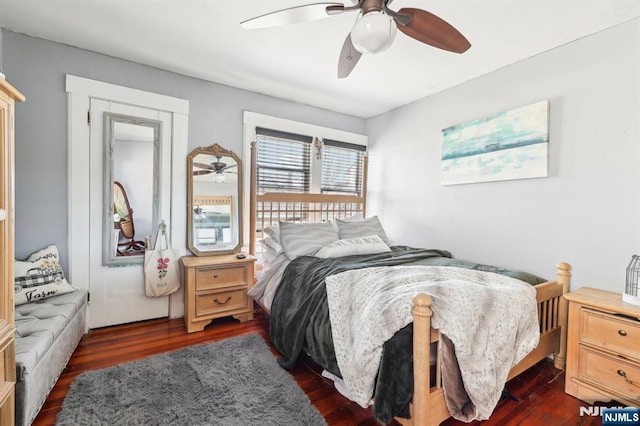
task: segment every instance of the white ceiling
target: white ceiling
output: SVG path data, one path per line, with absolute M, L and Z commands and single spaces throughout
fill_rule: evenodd
M 244 30 L 238 25 L 241 21 L 276 10 L 321 1 L 316 0 L 0 0 L 0 27 L 194 77 L 356 116 L 368 118 L 556 47 L 640 16 L 640 0 L 395 0 L 390 6 L 395 10 L 405 7 L 421 8 L 438 15 L 462 32 L 472 44 L 471 49 L 462 55 L 446 52 L 420 43 L 399 32 L 391 49 L 376 55 L 364 55 L 349 77 L 341 80 L 336 76 L 338 56 L 344 40 L 357 16 L 354 12 L 330 17 L 322 20 L 268 29 Z

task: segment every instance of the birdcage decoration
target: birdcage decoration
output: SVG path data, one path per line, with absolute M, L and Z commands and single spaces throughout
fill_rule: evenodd
M 640 305 L 640 291 L 639 287 L 640 275 L 640 256 L 634 254 L 627 268 L 626 273 L 626 285 L 625 292 L 623 295 L 623 300 L 624 302 L 636 305 Z

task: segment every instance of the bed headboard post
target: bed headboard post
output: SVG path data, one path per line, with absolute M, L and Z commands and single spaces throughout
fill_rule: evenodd
M 560 369 L 564 369 L 566 360 L 567 334 L 568 310 L 568 301 L 563 297 L 560 298 L 559 315 L 559 321 L 561 326 L 560 345 L 559 351 L 554 358 L 554 367 Z M 558 264 L 556 273 L 558 284 L 562 286 L 562 291 L 563 295 L 569 292 L 571 272 L 571 266 L 567 263 L 562 263 Z
M 256 202 L 257 180 L 257 155 L 256 142 L 251 142 L 250 147 L 251 158 L 250 169 L 250 192 L 249 209 L 250 215 L 249 222 L 249 253 L 254 256 L 256 252 L 255 242 L 256 228 Z
M 414 297 L 412 310 L 413 320 L 413 329 L 414 391 L 412 411 L 411 416 L 413 425 L 424 425 L 429 424 L 430 412 L 429 398 L 430 388 L 430 345 L 424 343 L 430 341 L 432 309 L 432 298 L 426 294 L 422 293 Z

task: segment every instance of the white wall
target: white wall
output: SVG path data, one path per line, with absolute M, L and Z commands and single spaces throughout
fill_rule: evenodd
M 591 286 L 620 292 L 624 291 L 625 269 L 633 254 L 640 254 L 640 19 L 632 21 L 526 60 L 374 118 L 368 121 L 370 167 L 369 172 L 368 215 L 379 214 L 389 236 L 397 242 L 415 246 L 448 249 L 458 258 L 522 269 L 548 278 L 554 276 L 556 264 L 564 260 L 573 266 L 573 288 Z M 550 100 L 550 165 L 548 178 L 448 186 L 440 186 L 441 130 L 452 125 L 544 99 Z

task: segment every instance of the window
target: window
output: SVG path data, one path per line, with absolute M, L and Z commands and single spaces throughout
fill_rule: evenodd
M 322 152 L 322 175 L 321 192 L 324 193 L 354 195 L 362 196 L 362 187 L 364 156 L 366 148 L 364 146 L 331 140 L 325 140 Z
M 364 196 L 365 159 L 368 140 L 366 135 L 308 123 L 247 111 L 243 111 L 243 157 L 248 165 L 250 164 L 252 143 L 256 142 L 257 154 L 257 189 L 259 193 L 288 192 L 318 194 L 344 194 Z M 251 182 L 251 167 L 243 167 L 243 206 L 250 206 Z M 258 231 L 264 226 L 264 220 L 273 222 L 279 214 L 276 209 L 267 217 L 255 217 Z M 244 229 L 250 229 L 250 208 L 243 208 Z M 244 232 L 244 244 L 249 245 L 249 232 Z M 323 144 L 315 144 L 318 139 Z
M 291 192 L 302 193 L 317 192 L 331 194 L 362 195 L 362 186 L 365 146 L 327 139 L 319 147 L 311 142 L 318 138 L 263 128 L 256 128 L 257 156 L 257 182 L 258 192 Z M 312 168 L 317 168 L 320 173 L 313 173 Z M 317 182 L 314 182 L 313 176 L 317 176 Z
M 308 193 L 310 189 L 311 174 L 310 157 L 312 137 L 262 128 L 256 128 L 257 155 L 257 186 L 259 192 L 297 192 Z

